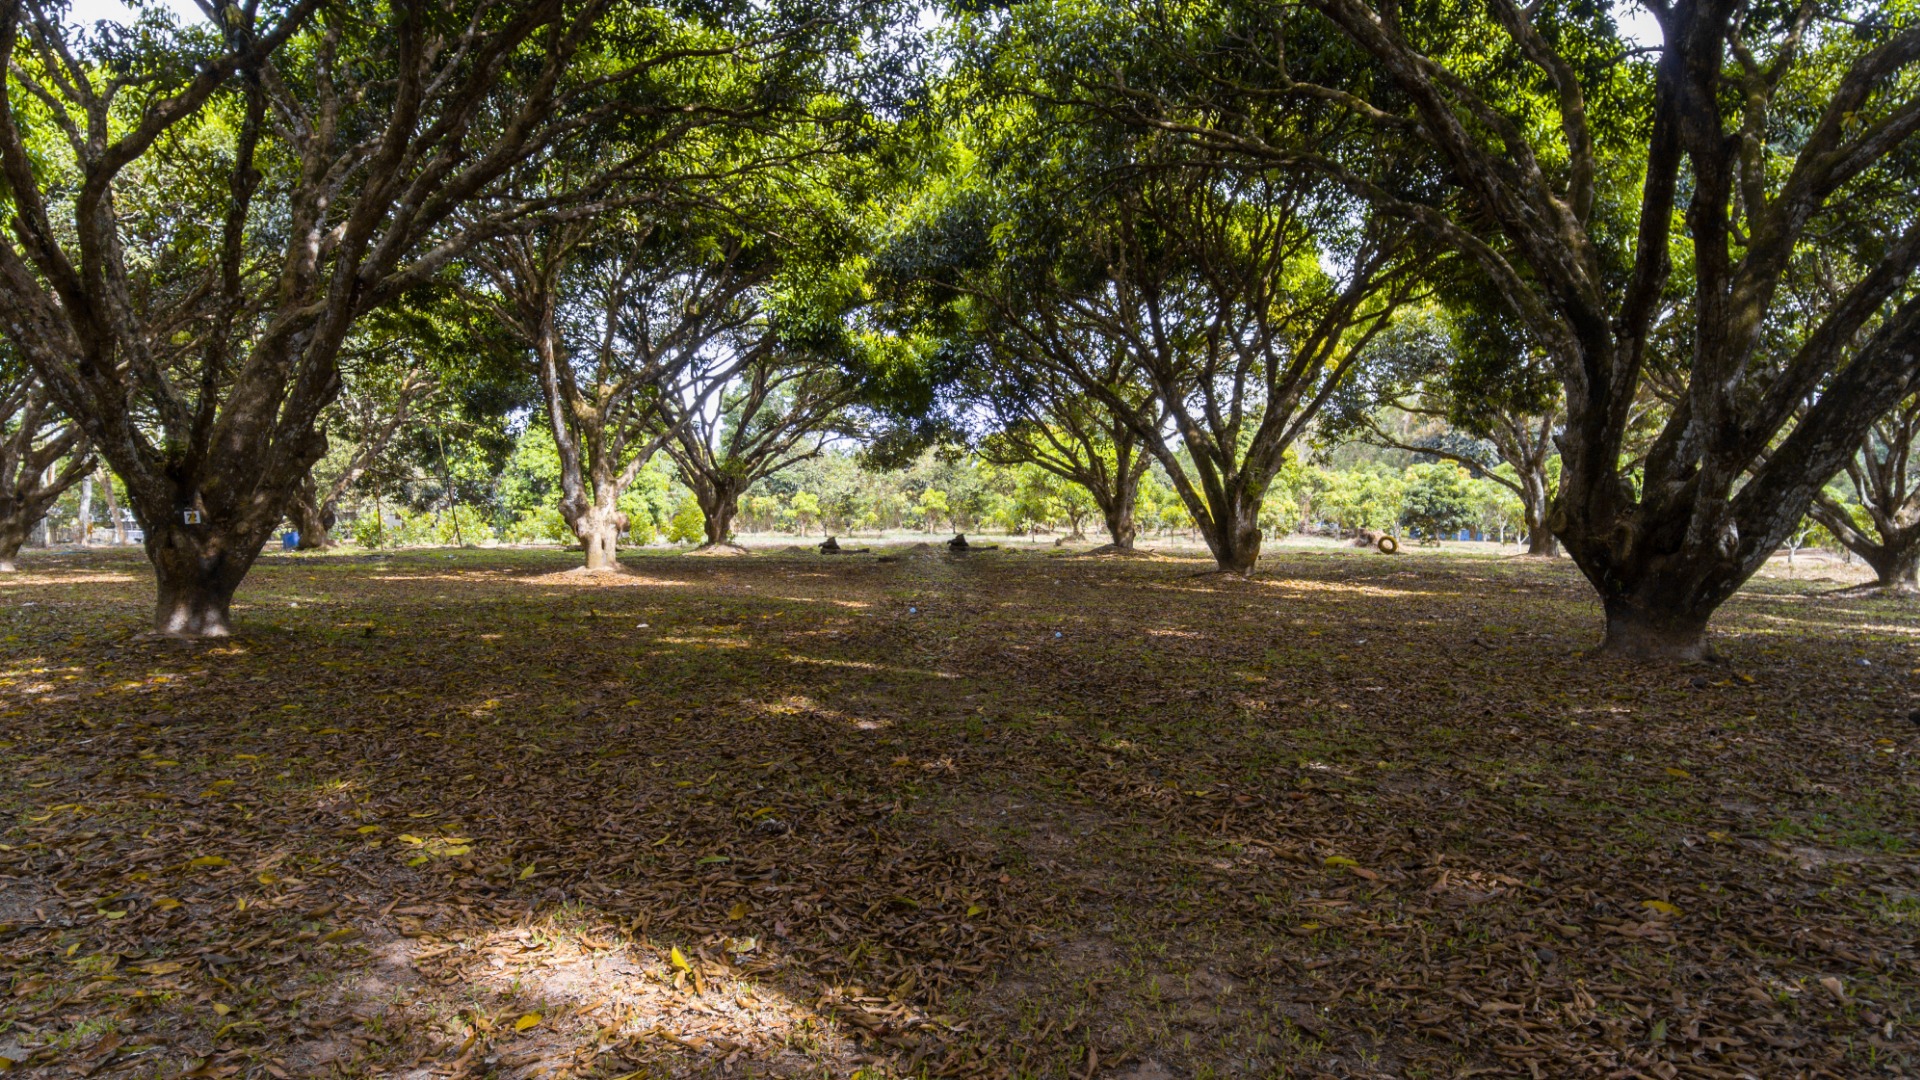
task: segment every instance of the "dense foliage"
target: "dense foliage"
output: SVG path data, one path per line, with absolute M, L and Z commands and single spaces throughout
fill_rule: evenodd
M 1910 483 L 1913 385 L 1920 380 L 1920 16 L 1910 4 L 1687 5 L 1636 20 L 1626 4 L 1436 4 L 1376 10 L 1360 0 L 1227 0 L 1177 7 L 1123 0 L 1052 0 L 931 12 L 875 0 L 817 3 L 345 5 L 309 0 L 191 24 L 149 8 L 133 25 L 80 30 L 54 6 L 7 6 L 0 170 L 13 230 L 0 249 L 14 459 L 66 461 L 18 473 L 0 515 L 2 548 L 40 517 L 78 514 L 70 488 L 96 454 L 118 478 L 100 487 L 142 527 L 159 583 L 156 626 L 186 636 L 226 632 L 226 605 L 263 543 L 289 525 L 302 543 L 578 542 L 588 569 L 617 570 L 616 544 L 673 541 L 719 548 L 750 532 L 1103 531 L 1116 549 L 1175 532 L 1203 541 L 1223 571 L 1254 573 L 1263 541 L 1292 532 L 1524 536 L 1533 555 L 1571 554 L 1601 596 L 1617 651 L 1700 657 L 1711 612 L 1777 548 L 1819 533 L 1911 589 L 1920 560 Z

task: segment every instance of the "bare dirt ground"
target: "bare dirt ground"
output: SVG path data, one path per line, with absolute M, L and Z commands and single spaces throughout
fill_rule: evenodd
M 1195 557 L 1108 558 L 1008 549 L 955 559 L 933 546 L 848 558 L 768 551 L 726 560 L 630 555 L 624 576 L 584 577 L 567 552 L 445 551 L 265 558 L 245 586 L 232 642 L 191 647 L 143 636 L 151 587 L 137 552 L 42 556 L 0 584 L 0 1050 L 13 1075 L 354 1077 L 971 1076 L 1156 1078 L 1287 1076 L 1908 1076 L 1920 1069 L 1920 810 L 1912 681 L 1920 614 L 1909 601 L 1833 596 L 1860 571 L 1822 558 L 1771 567 L 1718 621 L 1725 667 L 1629 667 L 1586 658 L 1599 611 L 1572 567 L 1456 549 L 1387 557 L 1323 545 L 1282 548 L 1253 581 L 1207 576 Z

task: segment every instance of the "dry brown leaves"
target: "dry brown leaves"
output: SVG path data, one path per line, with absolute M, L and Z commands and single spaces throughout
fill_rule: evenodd
M 1190 577 L 1191 563 L 997 554 L 838 561 L 800 554 L 721 560 L 633 558 L 634 574 L 582 581 L 558 554 L 465 552 L 266 561 L 249 582 L 234 643 L 190 648 L 140 637 L 146 587 L 127 556 L 70 557 L 8 583 L 0 647 L 0 794 L 12 819 L 0 845 L 0 961 L 8 975 L 0 1051 L 21 1074 L 126 1076 L 1100 1075 L 1860 1076 L 1914 1071 L 1920 874 L 1909 674 L 1919 618 L 1894 601 L 1829 599 L 1768 582 L 1726 613 L 1727 669 L 1629 669 L 1582 658 L 1597 614 L 1568 567 L 1418 554 L 1290 553 L 1253 581 Z

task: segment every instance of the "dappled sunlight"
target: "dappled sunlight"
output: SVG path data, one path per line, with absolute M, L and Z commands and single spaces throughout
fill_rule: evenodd
M 1767 1005 L 1735 995 L 1673 1006 L 1669 1040 L 1715 1068 L 1731 1060 L 1704 1045 L 1739 1029 L 1811 1049 L 1851 1031 L 1822 977 L 1907 1039 L 1909 983 L 1818 949 L 1776 949 L 1810 924 L 1830 928 L 1837 948 L 1905 960 L 1907 905 L 1872 889 L 1910 887 L 1911 806 L 1884 794 L 1908 782 L 1915 752 L 1903 677 L 1916 628 L 1902 609 L 1761 593 L 1736 601 L 1715 624 L 1733 666 L 1632 670 L 1578 658 L 1548 632 L 1600 629 L 1589 600 L 1570 606 L 1565 567 L 1431 558 L 1418 580 L 1317 578 L 1351 569 L 1342 559 L 1274 561 L 1279 578 L 1192 587 L 1184 565 L 923 559 L 792 583 L 794 561 L 735 559 L 722 574 L 622 593 L 576 588 L 580 575 L 518 589 L 558 561 L 549 554 L 481 575 L 340 560 L 322 588 L 310 562 L 260 570 L 247 588 L 275 618 L 270 631 L 206 648 L 85 631 L 108 605 L 141 605 L 145 584 L 52 586 L 0 642 L 0 822 L 0 945 L 14 965 L 0 1055 L 114 1075 L 718 1077 L 1129 1076 L 1311 1072 L 1361 1040 L 1389 1060 L 1445 1075 L 1463 1046 L 1527 1046 L 1556 1075 L 1580 1075 L 1639 999 L 1671 1002 L 1673 985 L 1777 986 Z M 1754 1041 L 1756 1076 L 1806 1055 Z
M 399 939 L 371 952 L 374 969 L 429 970 L 435 983 L 459 988 L 457 997 L 425 984 L 413 986 L 404 1007 L 442 1060 L 519 1067 L 625 1068 L 663 1059 L 839 1073 L 854 1067 L 860 1054 L 832 1018 L 792 999 L 775 986 L 786 961 L 755 935 L 715 935 L 713 941 L 643 944 L 603 913 L 579 904 L 566 904 L 544 914 L 443 941 L 433 930 L 435 910 L 429 905 L 399 909 Z M 358 991 L 377 1010 L 390 987 L 382 984 Z
M 841 598 L 820 597 L 787 596 L 770 593 L 766 598 L 770 600 L 776 600 L 808 606 L 826 605 L 851 610 L 870 610 L 874 605 L 867 601 Z
M 1342 600 L 1354 598 L 1403 600 L 1413 598 L 1432 598 L 1451 595 L 1438 590 L 1394 587 L 1359 581 L 1336 581 L 1295 578 L 1276 578 L 1257 576 L 1249 582 L 1265 591 L 1299 596 Z
M 694 586 L 692 582 L 652 576 L 625 569 L 617 572 L 600 572 L 566 571 L 507 579 L 521 586 L 564 587 L 577 590 L 638 589 L 685 589 Z
M 789 652 L 777 654 L 787 663 L 862 671 L 906 675 L 923 679 L 952 680 L 962 678 L 958 673 L 926 669 L 911 668 L 893 664 L 802 655 Z
M 63 570 L 21 570 L 12 573 L 0 574 L 0 590 L 56 585 L 101 584 L 123 585 L 150 582 L 152 578 L 128 573 L 93 571 Z
M 705 637 L 661 636 L 651 640 L 666 644 L 697 648 L 748 649 L 755 647 L 752 642 L 736 637 Z

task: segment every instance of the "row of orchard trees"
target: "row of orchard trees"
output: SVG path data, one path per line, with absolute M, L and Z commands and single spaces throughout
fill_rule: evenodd
M 531 390 L 491 411 L 531 410 L 555 442 L 561 514 L 594 568 L 611 567 L 625 489 L 662 453 L 684 474 L 716 544 L 753 483 L 886 416 L 874 459 L 905 461 L 934 438 L 961 441 L 993 463 L 1030 466 L 1083 489 L 1117 545 L 1133 543 L 1141 486 L 1160 476 L 1226 572 L 1255 569 L 1274 487 L 1306 447 L 1356 439 L 1452 456 L 1510 491 L 1537 551 L 1563 546 L 1603 599 L 1609 649 L 1639 655 L 1701 657 L 1710 616 L 1812 512 L 1895 581 L 1915 566 L 1908 461 L 1920 351 L 1920 17 L 1909 3 L 1699 1 L 1654 7 L 1651 41 L 1621 33 L 1627 4 L 1218 0 L 1175 6 L 1132 0 L 953 6 L 931 55 L 918 7 L 863 0 L 657 4 L 575 0 L 229 4 L 208 24 L 74 28 L 58 4 L 0 3 L 0 176 L 9 228 L 0 244 L 0 330 L 33 433 L 1 463 L 28 488 L 60 483 L 34 447 L 72 439 L 57 460 L 97 454 L 120 479 L 157 573 L 157 628 L 187 637 L 227 633 L 231 595 L 285 514 L 319 537 L 330 509 L 437 396 L 478 393 L 483 368 Z M 1852 502 L 1826 495 L 1844 474 Z
M 1791 535 L 1816 502 L 1846 537 L 1847 525 L 1820 496 L 1830 478 L 1848 469 L 1883 541 L 1899 535 L 1890 510 L 1907 476 L 1895 429 L 1920 373 L 1920 14 L 1912 5 L 1706 0 L 1647 5 L 1656 39 L 1641 45 L 1620 32 L 1628 4 L 1220 0 L 1190 5 L 1062 0 L 992 10 L 966 20 L 943 183 L 918 205 L 884 269 L 970 375 L 969 418 L 989 415 L 1123 506 L 1142 456 L 1166 471 L 1224 570 L 1250 572 L 1259 554 L 1261 504 L 1289 454 L 1323 419 L 1364 428 L 1371 408 L 1397 399 L 1445 414 L 1513 466 L 1537 537 L 1555 536 L 1602 598 L 1609 651 L 1640 656 L 1704 657 L 1708 618 Z M 1459 368 L 1431 363 L 1434 340 L 1465 344 Z
M 880 4 L 849 3 L 639 5 L 605 0 L 361 4 L 302 0 L 285 4 L 219 5 L 214 20 L 185 26 L 150 8 L 133 25 L 77 27 L 60 3 L 1 3 L 0 175 L 9 227 L 0 248 L 0 296 L 8 354 L 30 371 L 28 397 L 57 407 L 68 429 L 119 476 L 157 574 L 156 628 L 185 637 L 227 633 L 231 596 L 286 513 L 318 539 L 342 485 L 351 485 L 446 374 L 499 347 L 534 380 L 562 462 L 562 509 L 594 568 L 609 566 L 621 489 L 657 450 L 670 452 L 699 489 L 720 498 L 862 392 L 861 351 L 841 268 L 870 158 L 846 152 L 878 128 L 870 110 L 907 72 L 888 44 Z M 321 491 L 312 469 L 328 452 L 330 423 L 356 428 L 361 444 Z M 412 362 L 422 322 L 440 339 L 440 366 Z M 20 473 L 54 450 L 45 438 Z M 356 367 L 367 379 L 342 399 Z

